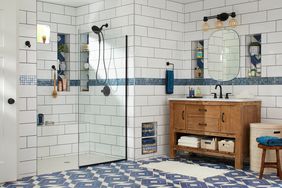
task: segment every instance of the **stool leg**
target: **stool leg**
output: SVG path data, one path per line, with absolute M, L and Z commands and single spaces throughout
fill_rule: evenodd
M 265 166 L 264 168 L 265 163 L 266 149 L 263 149 L 262 157 L 261 162 L 261 166 L 260 170 L 259 179 L 262 179 L 263 174 L 264 170 Z
M 276 153 L 277 167 L 277 175 L 281 180 L 282 178 L 282 173 L 281 175 L 282 171 L 281 173 L 281 167 L 280 158 L 279 151 L 277 148 Z

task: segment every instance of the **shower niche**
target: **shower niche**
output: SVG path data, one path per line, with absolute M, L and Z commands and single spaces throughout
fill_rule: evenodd
M 60 92 L 64 92 L 69 91 L 70 65 L 70 35 L 68 34 L 63 34 L 59 33 L 57 36 L 57 56 L 58 62 L 57 71 L 57 75 L 58 85 L 57 90 Z
M 90 55 L 89 48 L 89 33 L 84 33 L 80 34 L 80 86 L 82 92 L 88 92 L 89 90 L 89 79 L 90 81 L 89 74 L 89 70 L 90 66 L 89 61 L 89 53 Z

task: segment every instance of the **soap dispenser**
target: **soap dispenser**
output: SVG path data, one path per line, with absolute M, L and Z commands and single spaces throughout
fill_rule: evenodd
M 199 87 L 197 87 L 197 89 L 195 91 L 195 97 L 201 97 L 201 91 Z

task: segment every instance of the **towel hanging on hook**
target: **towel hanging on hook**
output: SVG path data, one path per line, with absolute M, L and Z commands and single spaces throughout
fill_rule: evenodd
M 174 64 L 169 62 L 167 62 L 167 66 L 173 65 L 172 66 L 172 70 L 167 69 L 166 72 L 166 94 L 173 94 L 174 92 Z
M 167 62 L 166 65 L 168 66 L 172 66 L 172 70 L 174 71 L 174 64 L 169 62 Z

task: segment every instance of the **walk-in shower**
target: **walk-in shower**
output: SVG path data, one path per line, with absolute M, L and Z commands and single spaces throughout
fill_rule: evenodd
M 111 18 L 107 19 L 99 17 L 96 9 L 92 9 L 93 5 L 84 4 L 74 7 L 69 0 L 61 1 L 62 5 L 50 3 L 46 0 L 42 2 L 38 0 L 37 23 L 50 27 L 51 34 L 50 43 L 37 43 L 37 111 L 39 122 L 37 128 L 37 173 L 41 174 L 76 168 L 96 164 L 122 160 L 127 158 L 126 141 L 127 133 L 127 41 L 126 32 L 121 32 L 123 27 L 110 26 Z M 51 74 L 51 68 L 54 64 L 57 71 L 58 80 L 53 81 L 56 74 Z M 53 18 L 61 19 L 46 19 L 41 15 L 49 15 Z M 54 90 L 58 90 L 56 97 L 51 95 Z M 61 68 L 64 64 L 63 78 Z M 61 11 L 65 12 L 63 17 Z

